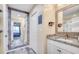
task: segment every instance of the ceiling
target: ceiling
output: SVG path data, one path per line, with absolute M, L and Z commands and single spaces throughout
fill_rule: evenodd
M 35 5 L 33 4 L 8 4 L 9 7 L 17 9 L 23 11 L 30 12 L 33 8 Z M 12 11 L 11 15 L 12 19 L 13 19 L 26 18 L 27 16 L 27 14 L 15 11 Z
M 14 21 L 14 19 L 25 18 L 27 17 L 27 14 L 15 11 L 11 11 L 11 17 Z
M 30 12 L 32 8 L 33 8 L 35 4 L 8 4 L 8 6 L 13 8 L 18 9 L 23 11 Z

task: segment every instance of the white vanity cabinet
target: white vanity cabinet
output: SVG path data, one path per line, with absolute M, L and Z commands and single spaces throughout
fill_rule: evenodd
M 48 54 L 53 54 L 51 53 L 55 54 L 59 54 L 59 52 L 57 50 L 58 47 L 57 47 L 51 43 L 49 41 L 48 43 Z
M 52 40 L 49 39 L 48 42 L 48 54 L 78 54 L 79 52 L 79 48 L 77 47 L 76 47 L 63 43 Z

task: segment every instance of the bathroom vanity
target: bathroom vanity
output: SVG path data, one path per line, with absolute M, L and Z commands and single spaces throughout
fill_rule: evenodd
M 47 49 L 48 47 L 48 54 L 79 54 L 79 5 L 77 4 L 73 5 L 67 5 L 66 7 L 60 8 L 60 9 L 56 11 L 56 34 L 54 35 L 49 35 L 48 38 L 47 45 L 48 45 Z
M 55 35 L 57 36 L 49 36 L 48 39 L 48 54 L 78 54 L 79 52 L 79 41 L 77 39 L 73 38 L 67 38 L 59 36 Z

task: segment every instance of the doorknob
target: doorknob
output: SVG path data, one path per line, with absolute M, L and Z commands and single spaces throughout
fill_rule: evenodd
M 59 49 L 56 50 L 59 52 L 61 52 L 61 50 Z
M 7 35 L 4 36 L 7 37 Z

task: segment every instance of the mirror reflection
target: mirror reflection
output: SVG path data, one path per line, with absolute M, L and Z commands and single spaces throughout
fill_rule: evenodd
M 79 5 L 75 5 L 75 6 L 69 8 L 61 11 L 59 12 L 58 13 L 58 24 L 62 24 L 62 26 L 58 28 L 58 32 L 79 32 Z

